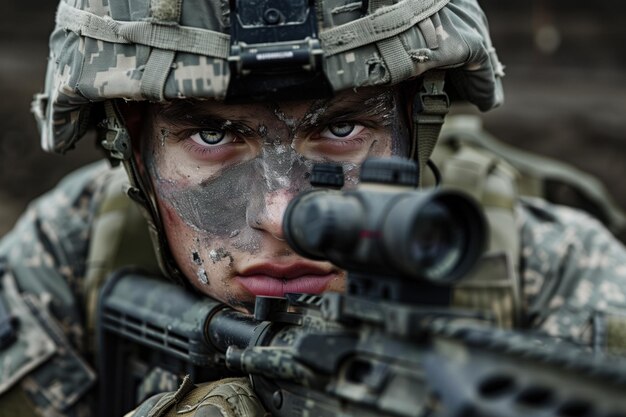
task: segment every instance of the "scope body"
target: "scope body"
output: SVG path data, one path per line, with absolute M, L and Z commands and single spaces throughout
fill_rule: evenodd
M 438 190 L 420 191 L 400 186 L 365 183 L 356 189 L 347 191 L 317 190 L 296 197 L 287 208 L 284 220 L 284 232 L 289 243 L 299 254 L 314 259 L 327 260 L 349 271 L 380 275 L 392 275 L 414 280 L 424 280 L 441 283 L 451 282 L 466 274 L 484 248 L 486 222 L 479 207 L 468 197 L 453 190 Z

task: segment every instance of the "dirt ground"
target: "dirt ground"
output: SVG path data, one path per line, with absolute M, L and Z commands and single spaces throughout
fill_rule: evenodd
M 603 0 L 594 3 L 593 12 L 589 12 L 582 1 L 554 1 L 502 2 L 492 0 L 481 2 L 490 18 L 494 41 L 507 72 L 505 80 L 506 105 L 483 116 L 488 130 L 505 142 L 566 161 L 599 177 L 622 207 L 626 207 L 626 116 L 626 27 L 619 19 L 626 7 L 622 2 Z M 0 145 L 0 235 L 8 231 L 29 200 L 50 188 L 66 173 L 101 156 L 95 149 L 93 137 L 83 142 L 76 151 L 64 156 L 48 155 L 39 150 L 39 140 L 34 122 L 29 112 L 31 96 L 42 87 L 47 49 L 46 39 L 53 25 L 55 2 L 39 0 L 25 8 L 13 0 L 2 2 L 5 9 L 0 15 Z

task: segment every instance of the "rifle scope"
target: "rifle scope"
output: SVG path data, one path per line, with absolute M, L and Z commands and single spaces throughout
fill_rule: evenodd
M 450 283 L 465 275 L 482 253 L 485 244 L 486 222 L 481 209 L 470 197 L 457 191 L 437 189 L 418 191 L 414 187 L 417 183 L 417 168 L 414 162 L 398 158 L 386 159 L 367 159 L 361 169 L 361 183 L 356 189 L 343 191 L 329 190 L 314 190 L 298 195 L 287 207 L 283 222 L 283 228 L 287 241 L 298 254 L 312 259 L 327 260 L 348 271 L 421 280 L 436 284 Z

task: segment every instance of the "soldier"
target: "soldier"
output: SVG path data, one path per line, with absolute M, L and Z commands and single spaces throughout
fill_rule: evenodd
M 331 1 L 317 2 L 279 2 L 179 0 L 152 0 L 148 2 L 62 0 L 57 14 L 44 92 L 33 103 L 44 149 L 61 153 L 70 150 L 91 126 L 96 128 L 110 161 L 122 163 L 128 176 L 126 192 L 140 207 L 148 223 L 147 234 L 133 233 L 137 220 L 125 200 L 119 200 L 120 171 L 99 163 L 75 172 L 52 191 L 32 204 L 14 229 L 1 242 L 0 408 L 9 415 L 90 416 L 98 406 L 93 394 L 93 307 L 105 275 L 116 266 L 147 263 L 153 255 L 167 278 L 247 312 L 255 296 L 344 290 L 345 273 L 327 262 L 305 260 L 294 253 L 284 241 L 280 223 L 287 201 L 306 188 L 313 163 L 330 160 L 344 167 L 346 188 L 355 186 L 360 163 L 368 156 L 403 156 L 415 158 L 424 173 L 449 104 L 447 93 L 487 110 L 502 103 L 502 67 L 491 44 L 485 18 L 475 0 Z M 617 350 L 624 348 L 622 313 L 626 307 L 626 251 L 598 222 L 582 213 L 538 200 L 517 200 L 512 184 L 516 174 L 504 164 L 473 149 L 461 149 L 444 168 L 444 180 L 469 190 L 485 204 L 494 231 L 489 252 L 499 254 L 505 273 L 480 289 L 459 292 L 459 304 L 496 310 L 501 325 L 537 329 L 553 336 L 587 344 Z M 204 386 L 192 396 L 203 406 L 190 408 L 189 415 L 262 415 L 264 411 L 243 379 Z M 167 411 L 164 402 L 174 397 L 161 395 L 144 402 L 135 415 Z M 174 381 L 152 371 L 145 378 L 160 379 L 162 391 L 177 389 Z M 146 254 L 141 248 L 149 233 L 156 251 Z

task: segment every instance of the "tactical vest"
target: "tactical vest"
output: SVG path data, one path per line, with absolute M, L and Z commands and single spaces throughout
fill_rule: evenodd
M 491 318 L 499 327 L 512 328 L 519 324 L 521 315 L 521 303 L 519 270 L 520 248 L 520 234 L 517 228 L 515 205 L 518 197 L 517 185 L 518 175 L 514 169 L 501 159 L 488 152 L 461 144 L 452 145 L 444 143 L 437 146 L 432 158 L 441 171 L 441 186 L 462 191 L 469 194 L 477 200 L 483 208 L 489 225 L 488 241 L 485 253 L 469 275 L 456 284 L 453 293 L 452 306 L 477 311 Z M 432 185 L 435 179 L 428 175 L 425 180 L 425 184 Z
M 519 173 L 517 179 L 519 195 L 540 197 L 552 203 L 574 207 L 587 212 L 598 219 L 617 237 L 626 244 L 626 214 L 611 197 L 606 188 L 598 179 L 591 175 L 563 162 L 521 150 L 500 141 L 483 129 L 481 120 L 478 116 L 466 115 L 448 116 L 439 137 L 438 147 L 457 148 L 461 143 L 503 159 Z

